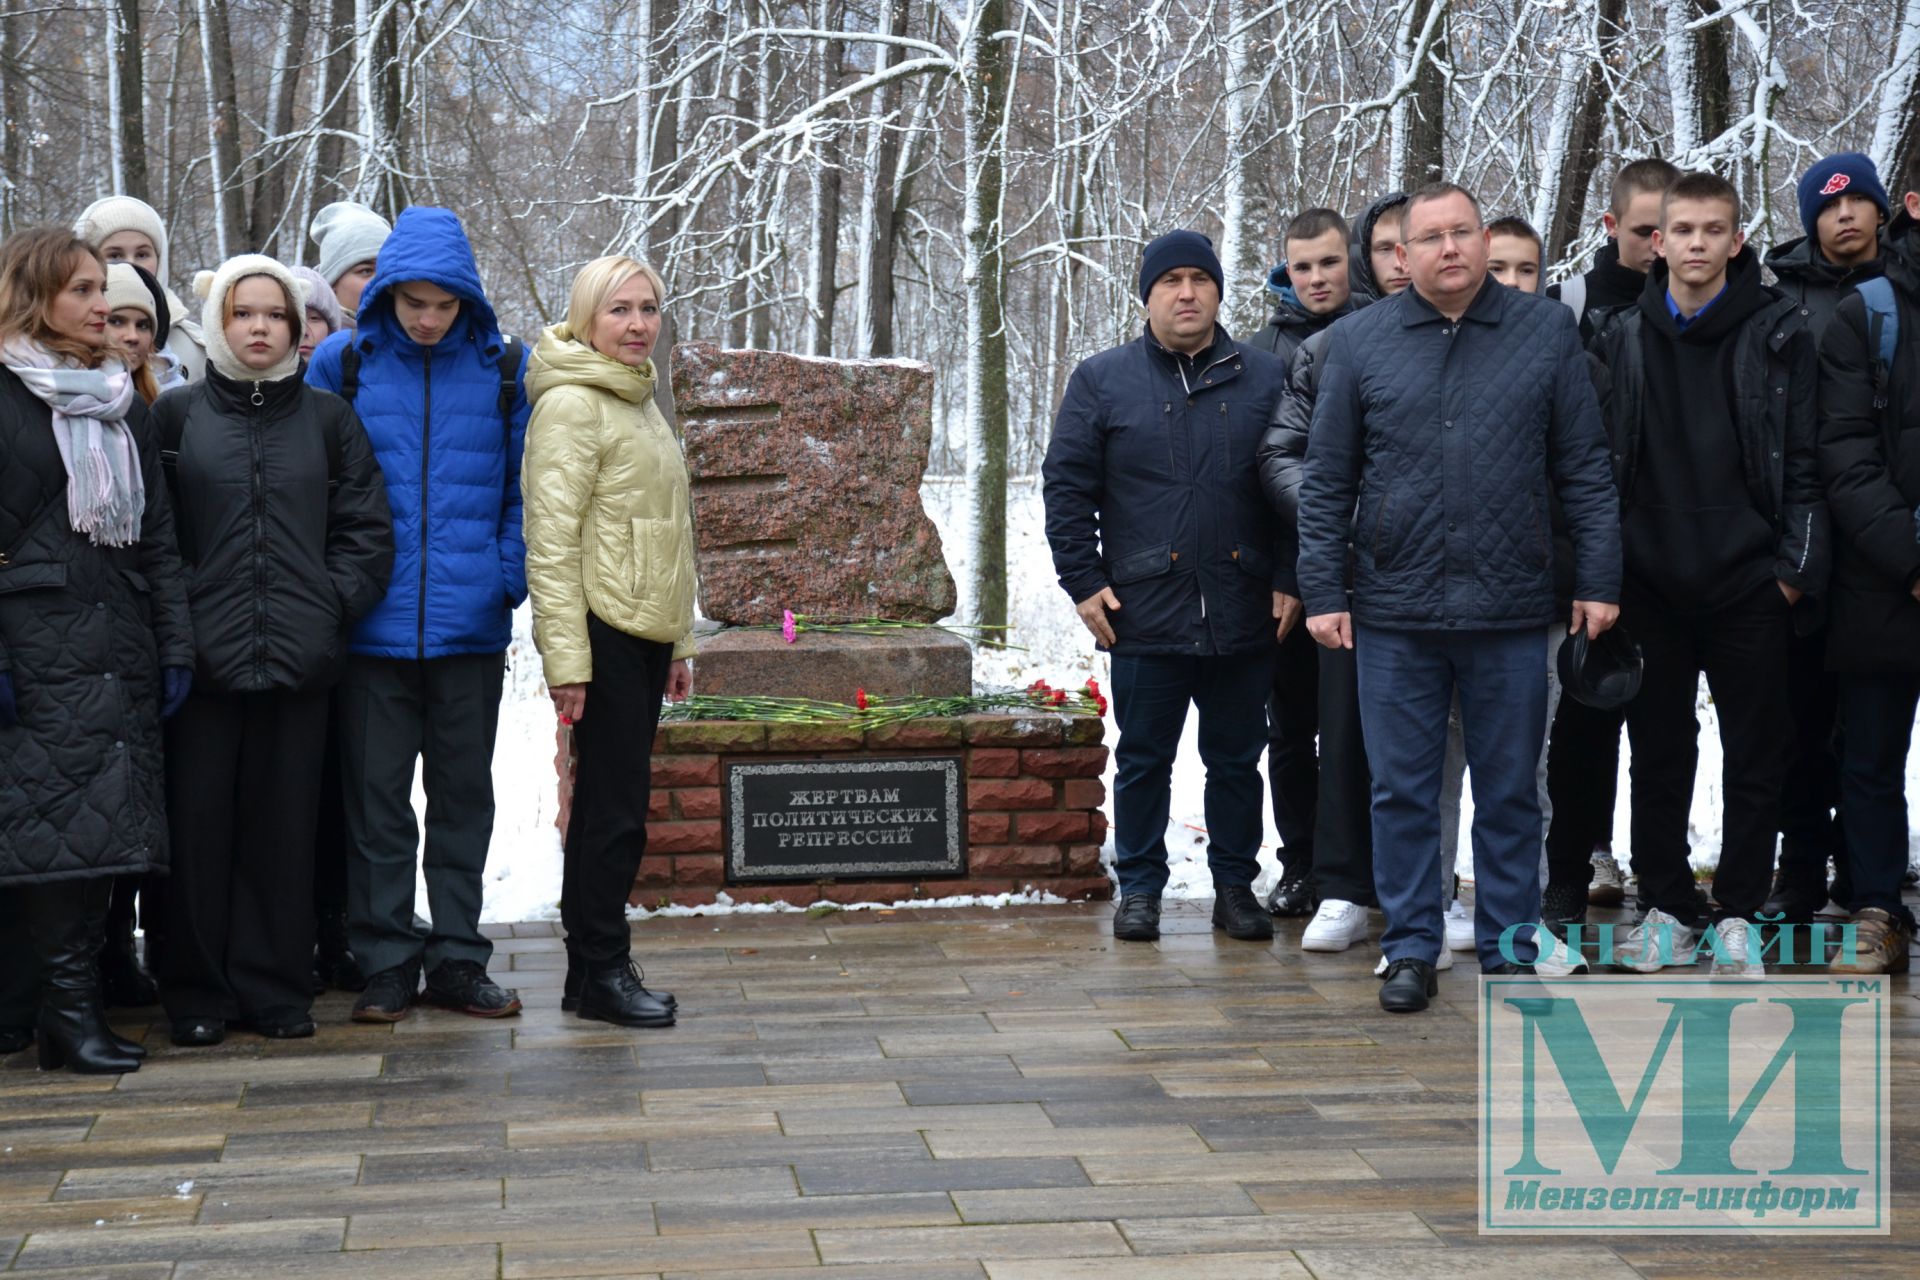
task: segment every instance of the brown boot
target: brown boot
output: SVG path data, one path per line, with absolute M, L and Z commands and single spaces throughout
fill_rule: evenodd
M 1838 974 L 1897 974 L 1907 972 L 1909 967 L 1909 947 L 1912 940 L 1912 930 L 1904 919 L 1880 908 L 1866 908 L 1852 914 L 1849 921 L 1856 929 L 1856 946 L 1853 954 L 1836 954 L 1828 966 L 1828 972 Z

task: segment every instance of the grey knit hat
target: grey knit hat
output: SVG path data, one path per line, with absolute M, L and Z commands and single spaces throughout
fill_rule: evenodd
M 292 275 L 307 284 L 309 292 L 305 300 L 306 309 L 320 314 L 327 323 L 329 333 L 338 332 L 345 323 L 343 311 L 328 281 L 314 268 L 303 265 L 296 265 L 289 268 Z
M 318 272 L 330 287 L 351 268 L 362 262 L 373 261 L 392 228 L 387 220 L 365 206 L 350 200 L 328 204 L 316 213 L 310 226 L 310 235 L 320 250 Z

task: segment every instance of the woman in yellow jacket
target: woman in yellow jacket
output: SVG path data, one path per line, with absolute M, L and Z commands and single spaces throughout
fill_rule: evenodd
M 651 746 L 664 697 L 677 700 L 689 693 L 695 572 L 688 472 L 680 445 L 655 404 L 653 350 L 660 331 L 663 282 L 652 268 L 627 256 L 609 256 L 590 263 L 575 276 L 566 321 L 545 330 L 527 363 L 526 384 L 532 406 L 523 461 L 523 518 L 534 634 L 557 713 L 574 727 L 577 768 L 564 857 L 562 912 L 569 957 L 568 989 L 563 1004 L 585 1018 L 632 1026 L 666 1026 L 676 1018 L 673 996 L 646 990 L 632 961 L 624 907 L 645 849 Z

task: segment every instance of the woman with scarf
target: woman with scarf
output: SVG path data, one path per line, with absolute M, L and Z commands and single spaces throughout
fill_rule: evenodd
M 98 966 L 112 878 L 166 868 L 168 857 L 162 778 L 161 720 L 184 704 L 191 683 L 192 639 L 183 574 L 156 445 L 128 373 L 109 347 L 106 265 L 90 246 L 63 228 L 16 232 L 0 249 L 0 1051 L 18 1051 L 37 1036 L 40 1066 L 98 1074 L 137 1070 L 143 1049 L 113 1033 L 104 1019 Z
M 394 545 L 384 482 L 359 419 L 345 402 L 302 381 L 298 344 L 305 328 L 305 286 L 273 258 L 245 254 L 195 278 L 209 367 L 201 381 L 162 396 L 152 412 L 172 483 L 181 555 L 188 568 L 196 666 L 195 690 L 167 734 L 167 801 L 176 858 L 166 897 L 160 992 L 178 1046 L 216 1045 L 234 1025 L 274 1039 L 312 1036 L 313 855 L 330 690 L 345 664 L 347 628 L 385 595 Z
M 662 280 L 652 268 L 629 257 L 609 256 L 590 263 L 575 276 L 566 321 L 545 330 L 529 359 L 526 388 L 533 403 L 523 464 L 523 520 L 534 634 L 557 713 L 572 728 L 578 763 L 563 861 L 562 911 L 569 963 L 563 1006 L 588 1019 L 632 1026 L 667 1026 L 675 1021 L 675 998 L 646 989 L 633 963 L 624 908 L 645 848 L 652 742 L 664 697 L 677 700 L 689 692 L 695 576 L 688 472 L 679 442 L 655 405 L 653 350 L 661 329 Z

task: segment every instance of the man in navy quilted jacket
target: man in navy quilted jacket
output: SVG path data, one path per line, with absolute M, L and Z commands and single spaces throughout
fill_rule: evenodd
M 1372 774 L 1376 890 L 1388 923 L 1381 942 L 1389 963 L 1380 1003 L 1391 1012 L 1422 1010 L 1437 989 L 1434 970 L 1443 942 L 1439 794 L 1450 704 L 1457 690 L 1475 801 L 1476 949 L 1484 972 L 1531 960 L 1540 903 L 1541 816 L 1535 773 L 1546 724 L 1549 674 L 1541 630 L 1556 616 L 1548 486 L 1560 497 L 1575 546 L 1575 583 L 1570 627 L 1597 636 L 1617 618 L 1621 568 L 1617 504 L 1595 394 L 1572 314 L 1544 298 L 1503 287 L 1488 276 L 1489 239 L 1474 196 L 1454 184 L 1436 183 L 1412 195 L 1400 246 L 1413 285 L 1330 329 L 1300 495 L 1298 576 L 1310 633 L 1323 645 L 1356 652 L 1363 728 Z M 1508 962 L 1498 946 L 1507 926 L 1519 926 Z M 1351 538 L 1354 565 L 1350 608 L 1344 578 Z
M 307 381 L 352 398 L 385 476 L 397 547 L 387 596 L 355 628 L 339 699 L 343 791 L 352 851 L 348 864 L 350 945 L 369 973 L 369 985 L 354 1007 L 355 1021 L 392 1022 L 406 1016 L 425 970 L 428 1000 L 478 1017 L 518 1013 L 521 1002 L 486 976 L 492 945 L 479 931 L 483 875 L 495 817 L 491 765 L 513 609 L 527 596 L 518 477 L 528 406 L 520 381 L 525 351 L 507 345 L 483 291 L 469 242 L 455 214 L 418 206 L 404 210 L 378 253 L 375 276 L 362 294 L 358 328 L 335 333 L 314 350 Z M 414 891 L 419 834 L 411 799 L 416 762 L 422 762 L 428 813 L 423 863 L 432 925 L 415 917 Z
M 1076 368 L 1063 395 L 1043 467 L 1046 530 L 1061 584 L 1098 645 L 1112 654 L 1111 677 L 1117 726 L 1114 831 L 1121 899 L 1113 924 L 1116 938 L 1145 941 L 1159 937 L 1160 897 L 1169 876 L 1166 842 L 1172 767 L 1190 703 L 1199 710 L 1198 746 L 1206 768 L 1205 806 L 1215 901 L 1212 923 L 1235 939 L 1270 940 L 1272 920 L 1252 893 L 1263 806 L 1258 762 L 1267 745 L 1266 703 L 1272 679 L 1276 635 L 1283 640 L 1300 615 L 1277 544 L 1281 532 L 1258 482 L 1254 449 L 1281 402 L 1286 370 L 1276 356 L 1236 342 L 1216 320 L 1223 290 L 1222 268 L 1206 236 L 1175 230 L 1147 245 L 1138 284 L 1149 322 L 1139 339 L 1091 357 Z

